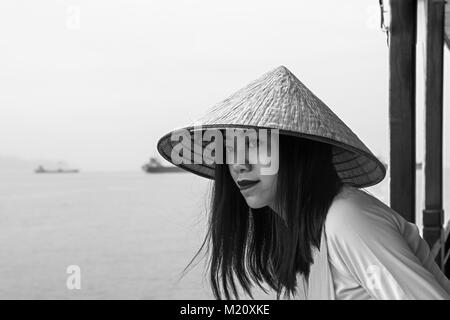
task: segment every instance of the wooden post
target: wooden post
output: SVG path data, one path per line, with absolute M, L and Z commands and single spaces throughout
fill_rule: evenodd
M 443 228 L 444 218 L 442 189 L 443 179 L 443 93 L 443 60 L 444 38 L 444 8 L 445 4 L 443 0 L 428 0 L 426 14 L 426 69 L 425 106 L 426 107 L 425 136 L 426 143 L 425 148 L 425 208 L 423 211 L 423 236 L 431 248 L 437 241 L 444 243 L 444 235 Z M 442 244 L 440 254 L 436 257 L 442 269 L 444 245 Z
M 391 15 L 389 60 L 390 66 L 389 91 L 390 151 L 390 204 L 392 208 L 410 222 L 415 223 L 416 169 L 415 111 L 416 81 L 416 39 L 417 17 L 417 0 L 390 0 Z

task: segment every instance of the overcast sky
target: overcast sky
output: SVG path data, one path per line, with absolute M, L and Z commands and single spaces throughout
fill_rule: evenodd
M 379 30 L 378 0 L 266 1 L 211 1 L 156 1 L 142 0 L 30 1 L 11 0 L 0 2 L 0 155 L 12 155 L 27 159 L 41 158 L 66 161 L 71 165 L 86 170 L 138 170 L 149 157 L 157 154 L 156 143 L 159 137 L 201 115 L 205 110 L 264 73 L 280 65 L 285 65 L 344 121 L 376 155 L 388 160 L 389 137 L 388 124 L 388 50 L 385 34 Z M 447 113 L 445 122 L 450 123 Z

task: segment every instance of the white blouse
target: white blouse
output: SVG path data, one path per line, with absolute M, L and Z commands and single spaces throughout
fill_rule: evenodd
M 327 258 L 315 260 L 314 264 L 329 264 L 325 267 L 315 266 L 316 272 L 312 273 L 308 282 L 302 286 L 308 291 L 308 283 L 313 287 L 310 291 L 317 291 L 308 298 L 341 299 L 450 299 L 450 282 L 440 270 L 431 255 L 428 244 L 422 239 L 415 224 L 410 223 L 380 200 L 363 190 L 349 186 L 344 186 L 343 190 L 334 199 L 326 217 L 324 232 L 322 236 L 326 243 L 326 247 L 322 252 Z M 319 284 L 324 281 L 327 272 L 330 284 Z M 316 290 L 315 286 L 322 286 L 321 290 Z

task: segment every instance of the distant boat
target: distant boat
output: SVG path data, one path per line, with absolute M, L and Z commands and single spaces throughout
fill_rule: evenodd
M 43 166 L 39 166 L 36 170 L 35 168 L 35 173 L 79 173 L 79 170 L 77 169 L 65 169 L 59 168 L 55 170 L 49 170 L 44 168 Z
M 149 163 L 143 165 L 142 167 L 143 171 L 147 172 L 148 173 L 161 173 L 180 172 L 185 172 L 185 170 L 175 166 L 164 166 L 155 158 L 151 157 Z

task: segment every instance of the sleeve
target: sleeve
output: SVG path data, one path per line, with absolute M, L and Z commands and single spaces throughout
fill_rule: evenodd
M 450 296 L 429 270 L 425 268 L 420 259 L 416 256 L 399 230 L 394 220 L 385 213 L 381 214 L 376 212 L 377 208 L 352 205 L 342 201 L 332 205 L 328 213 L 325 226 L 327 234 L 327 242 L 329 249 L 330 258 L 334 260 L 362 286 L 374 299 L 402 300 L 407 299 L 450 299 Z

